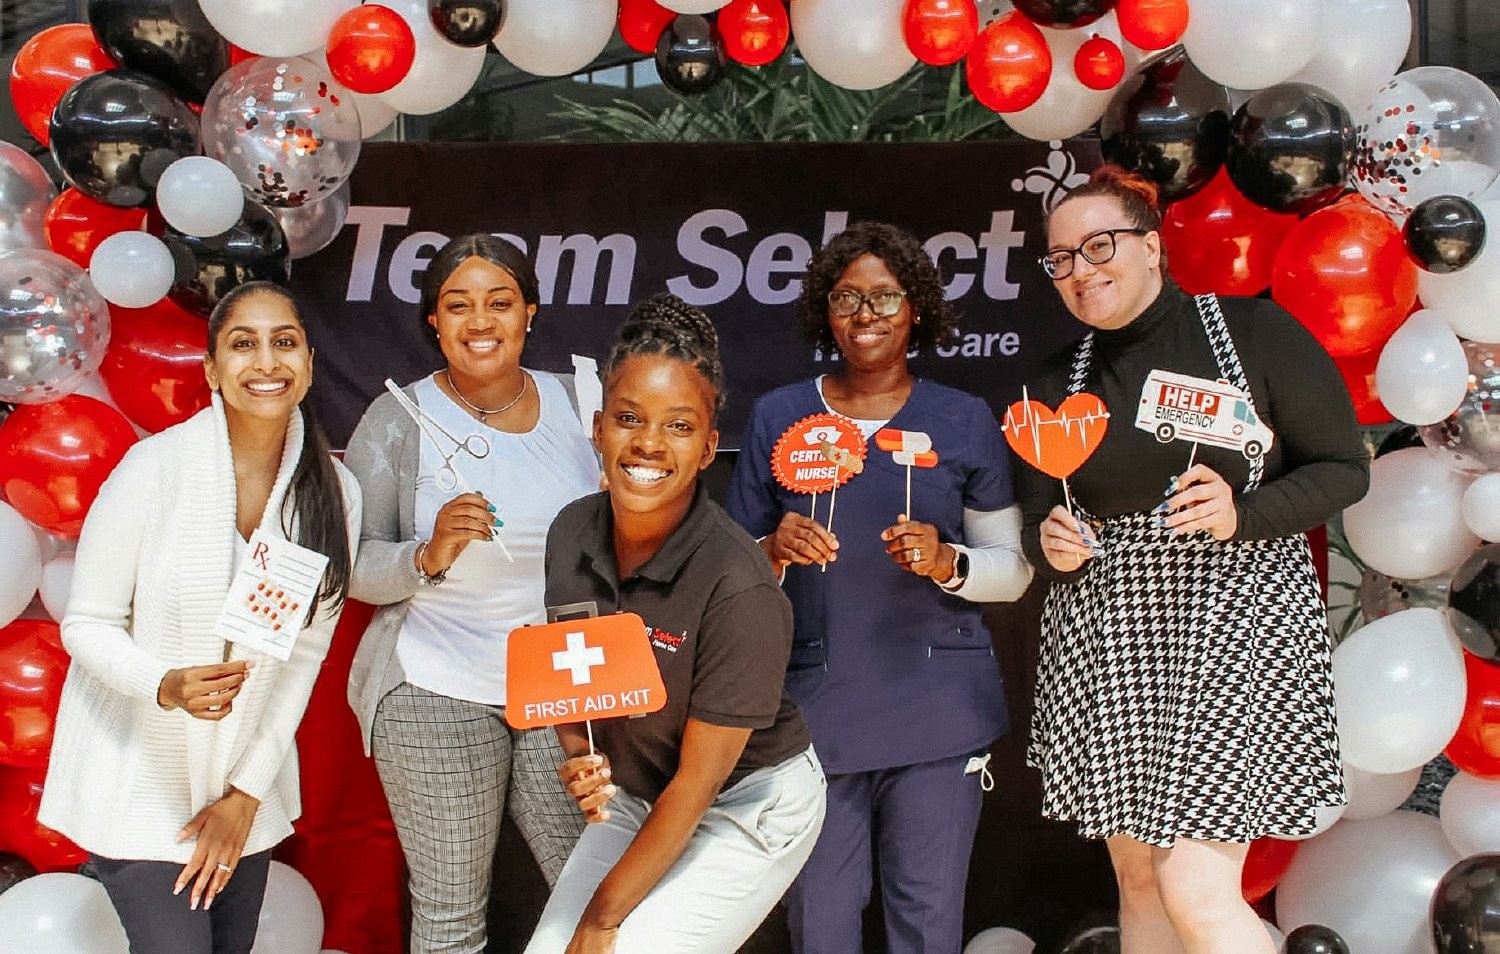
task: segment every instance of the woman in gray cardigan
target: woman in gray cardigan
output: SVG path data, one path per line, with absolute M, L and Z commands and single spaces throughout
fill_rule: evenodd
M 447 366 L 403 389 L 406 402 L 389 393 L 373 401 L 351 438 L 344 461 L 359 481 L 367 503 L 350 596 L 382 606 L 361 641 L 351 672 L 350 699 L 381 777 L 408 865 L 412 954 L 475 954 L 484 950 L 492 863 L 503 811 L 508 807 L 550 885 L 554 882 L 583 826 L 554 769 L 563 758 L 551 731 L 515 732 L 504 723 L 506 637 L 513 627 L 545 621 L 542 563 L 547 530 L 558 509 L 598 487 L 598 463 L 578 417 L 570 379 L 522 368 L 519 360 L 537 308 L 537 282 L 531 265 L 513 245 L 481 233 L 454 239 L 434 256 L 424 279 L 420 311 L 435 333 Z

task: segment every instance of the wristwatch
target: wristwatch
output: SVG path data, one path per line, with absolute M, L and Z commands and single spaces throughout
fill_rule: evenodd
M 434 574 L 429 574 L 424 570 L 423 557 L 428 546 L 428 541 L 422 541 L 415 552 L 414 560 L 419 576 L 420 584 L 428 586 L 437 586 L 444 582 L 447 576 L 448 568 L 441 570 Z
M 970 564 L 967 552 L 955 547 L 956 555 L 952 575 L 946 583 L 939 584 L 944 590 L 952 592 L 961 588 L 966 581 L 969 572 Z

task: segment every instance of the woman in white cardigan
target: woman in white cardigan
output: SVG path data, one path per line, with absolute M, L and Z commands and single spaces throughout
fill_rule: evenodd
M 86 849 L 123 922 L 133 954 L 247 954 L 253 945 L 273 846 L 289 835 L 300 808 L 294 740 L 347 588 L 360 519 L 358 489 L 351 475 L 330 457 L 326 440 L 299 408 L 312 380 L 312 353 L 297 303 L 287 291 L 264 282 L 232 289 L 210 317 L 205 368 L 213 403 L 193 418 L 135 445 L 107 481 L 86 519 L 77 553 L 75 582 L 61 634 L 73 661 L 64 689 L 39 819 Z M 286 662 L 214 635 L 230 584 L 256 529 L 329 556 L 317 601 Z

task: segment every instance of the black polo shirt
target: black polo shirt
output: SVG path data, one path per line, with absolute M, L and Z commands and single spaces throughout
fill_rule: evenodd
M 666 708 L 643 717 L 595 720 L 596 746 L 611 759 L 614 780 L 629 793 L 654 802 L 676 773 L 687 717 L 722 726 L 754 729 L 725 785 L 726 789 L 756 769 L 773 766 L 807 749 L 811 738 L 801 714 L 783 688 L 792 639 L 791 609 L 761 548 L 709 498 L 701 482 L 686 516 L 651 559 L 625 580 L 619 580 L 612 539 L 612 513 L 607 492 L 584 497 L 563 508 L 549 528 L 546 555 L 546 600 L 549 607 L 593 601 L 600 615 L 633 611 L 645 620 L 666 690 Z

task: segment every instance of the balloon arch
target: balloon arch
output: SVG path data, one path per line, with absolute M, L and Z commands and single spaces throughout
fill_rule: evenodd
M 342 229 L 361 143 L 403 114 L 434 114 L 467 95 L 491 45 L 521 71 L 553 77 L 585 70 L 615 34 L 654 60 L 665 86 L 689 96 L 713 87 L 729 59 L 754 68 L 777 59 L 791 40 L 808 68 L 841 88 L 876 89 L 917 68 L 962 63 L 968 91 L 1022 136 L 1051 141 L 1098 129 L 1105 157 L 1157 181 L 1169 202 L 1162 231 L 1172 273 L 1187 291 L 1271 296 L 1299 319 L 1340 364 L 1364 425 L 1405 422 L 1417 445 L 1378 456 L 1368 497 L 1343 517 L 1349 545 L 1378 585 L 1420 581 L 1437 599 L 1374 618 L 1337 647 L 1334 660 L 1350 804 L 1306 844 L 1257 843 L 1247 870 L 1247 893 L 1263 895 L 1279 884 L 1276 907 L 1291 950 L 1331 950 L 1326 933 L 1363 952 L 1500 951 L 1492 919 L 1499 895 L 1500 813 L 1500 546 L 1500 477 L 1500 252 L 1485 243 L 1489 218 L 1500 215 L 1500 100 L 1482 80 L 1451 67 L 1423 66 L 1401 72 L 1413 29 L 1405 0 L 523 0 L 90 0 L 87 23 L 57 26 L 36 35 L 16 55 L 9 88 L 22 124 L 51 151 L 68 184 L 59 195 L 43 168 L 18 146 L 0 143 L 0 401 L 12 405 L 0 433 L 0 891 L 33 872 L 67 872 L 82 859 L 78 848 L 34 821 L 66 659 L 50 616 L 60 618 L 71 578 L 70 545 L 98 488 L 138 434 L 168 428 L 204 407 L 202 318 L 233 285 L 252 279 L 286 280 L 291 261 L 322 249 Z M 84 951 L 119 947 L 95 890 L 44 874 L 0 895 L 0 935 L 13 936 L 51 904 L 94 912 L 74 922 Z M 1444 795 L 1440 822 L 1396 811 L 1422 765 L 1445 750 L 1462 772 Z M 1020 950 L 1028 941 L 998 928 L 974 951 Z M 272 880 L 307 909 L 306 892 L 292 872 Z

